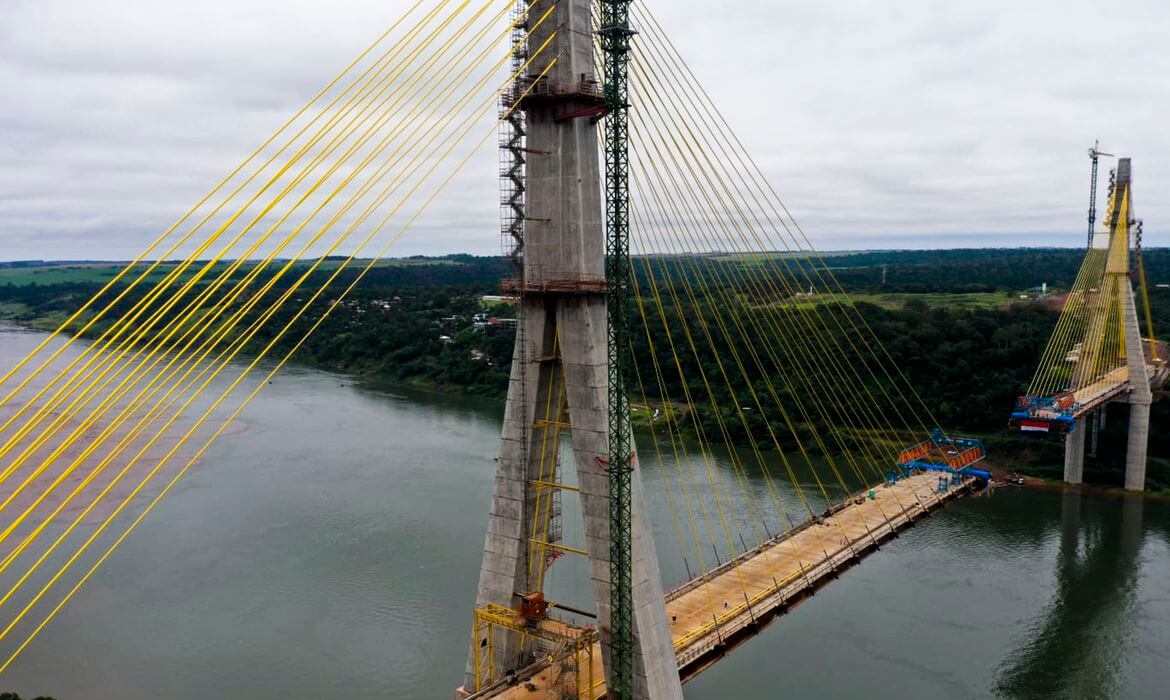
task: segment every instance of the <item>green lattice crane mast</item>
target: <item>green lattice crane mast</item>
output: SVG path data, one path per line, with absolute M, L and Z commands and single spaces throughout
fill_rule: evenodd
M 630 324 L 628 108 L 628 63 L 632 31 L 629 21 L 629 0 L 602 0 L 599 35 L 603 58 L 604 88 L 608 111 L 605 138 L 606 256 L 609 379 L 608 394 L 609 422 L 609 472 L 610 519 L 611 679 L 607 694 L 616 700 L 628 700 L 633 697 L 634 650 L 633 630 L 631 477 L 633 452 L 630 431 L 628 393 L 628 355 Z
M 1088 213 L 1088 238 L 1087 247 L 1092 249 L 1093 243 L 1094 231 L 1096 220 L 1096 197 L 1098 176 L 1099 156 L 1113 157 L 1112 154 L 1106 153 L 1099 150 L 1099 142 L 1095 142 L 1094 146 L 1089 149 L 1089 156 L 1091 160 L 1091 180 L 1090 195 Z

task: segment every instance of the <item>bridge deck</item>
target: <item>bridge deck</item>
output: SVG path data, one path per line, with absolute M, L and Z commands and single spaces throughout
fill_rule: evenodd
M 1075 391 L 1073 395 L 1075 405 L 1079 408 L 1073 413 L 1077 418 L 1099 407 L 1100 405 L 1116 398 L 1130 389 L 1128 367 L 1120 367 L 1103 375 L 1097 380 Z M 1162 386 L 1170 375 L 1170 367 L 1165 363 L 1147 359 L 1146 368 L 1151 387 L 1156 390 Z
M 667 594 L 666 604 L 680 673 L 686 681 L 714 663 L 718 658 L 816 590 L 912 522 L 969 487 L 969 481 L 942 494 L 938 493 L 938 474 L 916 474 L 893 485 L 876 488 L 877 499 L 859 498 L 840 508 L 820 523 L 812 523 L 780 536 Z M 549 685 L 555 671 L 544 668 L 515 685 L 494 688 L 475 697 L 538 699 L 558 697 Z M 580 697 L 596 698 L 604 696 L 604 680 L 600 661 L 579 679 Z M 600 649 L 595 649 L 594 659 L 601 660 Z
M 1101 404 L 1126 391 L 1129 387 L 1129 375 L 1128 368 L 1124 366 L 1108 372 L 1095 381 L 1079 389 L 1074 392 L 1074 403 L 1080 407 L 1075 413 L 1078 417 L 1094 409 Z

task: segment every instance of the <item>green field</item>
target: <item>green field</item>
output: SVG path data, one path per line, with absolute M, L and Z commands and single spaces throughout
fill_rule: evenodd
M 752 252 L 744 253 L 713 253 L 706 257 L 716 260 L 726 262 L 733 262 L 757 264 L 770 260 L 810 260 L 817 261 L 830 258 L 856 254 L 850 251 L 812 251 L 801 250 L 797 251 L 768 251 L 756 253 Z
M 853 303 L 868 303 L 890 310 L 900 310 L 905 308 L 909 301 L 917 301 L 933 307 L 961 310 L 1002 309 L 1014 303 L 1021 303 L 1018 295 L 999 292 L 976 292 L 972 293 L 854 293 L 847 297 Z M 845 298 L 840 292 L 835 296 L 827 294 L 786 300 L 772 305 L 787 309 L 811 310 L 820 305 L 844 302 Z M 751 304 L 746 298 L 745 302 Z
M 96 262 L 92 263 L 47 263 L 43 265 L 24 267 L 8 267 L 0 268 L 0 285 L 9 284 L 16 286 L 65 284 L 76 283 L 94 283 L 103 284 L 110 281 L 126 268 L 128 262 Z M 159 280 L 175 267 L 175 263 L 167 262 L 161 264 L 151 272 L 149 279 L 153 281 Z M 149 268 L 150 264 L 140 264 L 124 276 L 123 280 L 132 281 Z
M 112 279 L 127 266 L 128 262 L 95 262 L 91 263 L 47 263 L 43 265 L 24 267 L 0 267 L 0 285 L 8 284 L 16 286 L 80 283 L 93 283 L 104 284 Z M 417 259 L 398 259 L 388 258 L 377 261 L 375 267 L 404 267 L 426 265 L 461 265 L 461 261 L 439 258 Z M 150 275 L 150 281 L 157 281 L 175 267 L 176 263 L 166 262 L 158 266 Z M 319 270 L 334 270 L 342 264 L 343 259 L 328 259 L 319 266 Z M 148 268 L 150 264 L 140 264 L 122 279 L 131 281 Z M 352 268 L 359 268 L 368 263 L 368 259 L 356 259 L 348 265 Z M 184 278 L 195 273 L 204 263 L 200 262 L 184 273 Z M 277 269 L 287 261 L 272 261 L 270 269 Z M 306 267 L 313 261 L 296 263 L 295 269 Z M 222 268 L 222 263 L 217 266 L 216 273 Z
M 115 266 L 111 264 L 82 264 L 80 265 L 47 265 L 43 266 L 0 269 L 0 284 L 10 284 L 18 286 L 33 284 L 43 285 L 86 282 L 105 282 L 114 277 L 123 266 Z
M 903 309 L 908 301 L 915 300 L 925 303 L 929 306 L 968 310 L 979 309 L 999 309 L 1022 300 L 1017 295 L 998 292 L 975 292 L 971 293 L 914 293 L 854 294 L 850 297 L 855 303 L 865 302 L 889 309 Z

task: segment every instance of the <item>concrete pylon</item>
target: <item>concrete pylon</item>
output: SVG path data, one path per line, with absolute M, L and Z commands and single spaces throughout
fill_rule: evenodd
M 604 281 L 605 245 L 598 140 L 593 116 L 597 116 L 601 92 L 594 75 L 591 0 L 560 0 L 547 21 L 533 32 L 528 45 L 540 47 L 554 29 L 557 35 L 544 55 L 558 62 L 533 89 L 523 105 L 527 127 L 526 215 L 521 286 L 521 324 L 514 353 L 496 478 L 477 596 L 477 609 L 491 603 L 515 609 L 520 596 L 535 592 L 531 572 L 545 563 L 529 561 L 536 556 L 530 542 L 536 517 L 540 475 L 548 481 L 546 434 L 551 438 L 553 429 L 545 419 L 546 397 L 563 387 L 568 410 L 556 421 L 569 423 L 597 615 L 608 678 L 609 577 L 608 418 L 607 314 Z M 633 522 L 633 578 L 636 697 L 657 700 L 682 699 L 682 692 L 665 610 L 664 593 L 654 544 L 646 517 L 640 478 L 635 470 L 632 490 Z M 492 641 L 497 678 L 532 661 L 516 633 L 498 628 Z M 550 0 L 536 0 L 529 5 L 532 22 L 554 5 Z M 474 687 L 474 649 L 487 644 L 486 638 L 473 640 L 473 656 L 468 665 L 468 688 Z M 545 68 L 548 60 L 537 56 L 531 69 L 534 75 Z
M 1144 490 L 1147 459 L 1150 408 L 1152 395 L 1135 304 L 1133 287 L 1128 275 L 1128 264 L 1119 283 L 1128 378 L 1130 389 L 1127 401 L 1131 404 L 1126 464 L 1125 489 L 1137 491 Z M 1121 158 L 1118 164 L 1116 183 L 1117 190 L 1125 200 L 1126 205 L 1122 210 L 1126 212 L 1127 219 L 1133 219 L 1131 188 L 1132 179 L 1130 158 Z M 1114 228 L 1115 235 L 1123 231 L 1127 238 L 1126 245 L 1128 251 L 1129 221 L 1118 221 Z
M 1073 429 L 1065 435 L 1064 482 L 1071 484 L 1082 484 L 1085 450 L 1085 441 L 1087 429 L 1087 420 L 1082 416 L 1076 420 Z
M 1131 388 L 1128 398 L 1130 409 L 1126 463 L 1125 490 L 1142 491 L 1145 487 L 1149 425 L 1152 396 L 1137 317 L 1132 286 L 1127 282 L 1123 289 L 1123 314 L 1129 384 Z

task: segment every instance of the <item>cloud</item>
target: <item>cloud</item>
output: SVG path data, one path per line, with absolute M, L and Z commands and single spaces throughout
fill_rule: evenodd
M 943 245 L 1077 245 L 1081 242 L 1089 174 L 1085 149 L 1098 137 L 1107 151 L 1134 156 L 1136 207 L 1151 245 L 1170 245 L 1170 133 L 1163 127 L 1170 110 L 1170 54 L 1163 45 L 1170 32 L 1170 9 L 1158 2 L 994 2 L 970 5 L 926 2 L 757 2 L 721 8 L 688 0 L 645 0 L 819 248 L 932 247 Z M 403 12 L 402 1 L 216 0 L 8 0 L 0 10 L 0 231 L 4 258 L 129 258 L 159 234 Z M 499 252 L 495 155 L 489 145 L 395 253 Z

